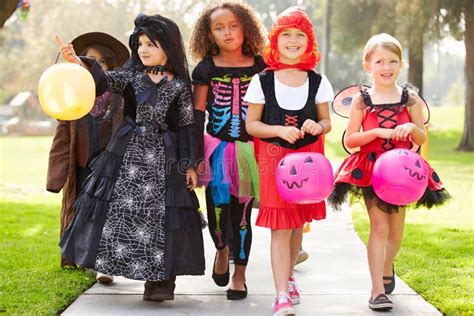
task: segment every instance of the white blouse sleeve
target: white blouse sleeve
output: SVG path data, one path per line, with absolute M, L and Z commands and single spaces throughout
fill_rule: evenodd
M 256 74 L 252 77 L 252 79 L 245 95 L 244 100 L 245 101 L 249 103 L 260 104 L 265 104 L 265 97 L 260 83 L 259 76 L 260 75 Z
M 328 102 L 332 102 L 334 98 L 334 92 L 330 82 L 329 81 L 325 75 L 322 75 L 322 77 L 320 85 L 317 93 L 315 102 L 316 104 Z

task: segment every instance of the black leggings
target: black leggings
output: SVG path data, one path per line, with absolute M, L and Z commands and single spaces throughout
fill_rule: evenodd
M 216 248 L 220 250 L 227 246 L 228 226 L 229 218 L 233 233 L 233 239 L 234 263 L 243 266 L 247 266 L 251 246 L 252 238 L 251 215 L 253 198 L 248 204 L 246 209 L 244 203 L 239 203 L 237 198 L 231 195 L 229 204 L 222 205 L 218 207 L 214 205 L 210 189 L 206 188 L 206 195 L 207 212 L 209 231 L 214 242 Z

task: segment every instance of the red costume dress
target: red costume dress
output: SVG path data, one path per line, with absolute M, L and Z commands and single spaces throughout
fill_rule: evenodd
M 372 188 L 372 173 L 375 162 L 378 157 L 386 151 L 398 148 L 410 149 L 414 146 L 408 138 L 406 141 L 376 138 L 372 141 L 360 147 L 360 151 L 350 155 L 346 158 L 338 169 L 335 174 L 335 189 L 327 201 L 336 208 L 339 208 L 346 198 L 348 191 L 359 197 L 363 194 L 367 198 L 377 198 L 379 207 L 387 213 L 393 213 L 398 211 L 398 206 L 390 204 L 378 199 Z M 389 128 L 393 129 L 397 126 L 411 121 L 407 105 L 408 97 L 408 88 L 404 86 L 400 102 L 391 104 L 372 104 L 370 96 L 365 88 L 361 92 L 364 102 L 364 117 L 362 123 L 362 128 L 364 132 L 375 128 Z M 416 207 L 423 206 L 430 208 L 434 205 L 441 205 L 449 196 L 437 174 L 429 164 L 425 162 L 429 171 L 429 177 L 427 189 L 421 199 L 416 202 Z
M 322 76 L 314 71 L 320 57 L 314 32 L 312 22 L 301 8 L 296 7 L 288 10 L 278 16 L 272 27 L 269 37 L 270 42 L 266 47 L 263 54 L 267 66 L 266 71 L 259 73 L 259 80 L 264 96 L 264 102 L 248 99 L 250 87 L 245 98 L 250 103 L 264 103 L 264 107 L 261 121 L 268 125 L 301 127 L 306 119 L 319 120 L 315 105 L 333 100 L 333 91 L 330 85 L 321 84 L 323 80 Z M 326 215 L 326 206 L 324 202 L 309 204 L 302 204 L 288 203 L 281 198 L 278 192 L 276 182 L 276 171 L 279 161 L 287 154 L 298 152 L 311 152 L 324 153 L 324 144 L 322 138 L 306 133 L 304 138 L 291 144 L 278 137 L 259 139 L 254 138 L 255 149 L 260 179 L 260 206 L 256 225 L 274 229 L 295 229 L 300 228 L 307 222 L 324 219 Z M 296 110 L 279 103 L 276 96 L 278 88 L 275 84 L 274 71 L 288 68 L 295 68 L 308 72 L 308 96 L 303 107 Z M 290 28 L 296 28 L 305 32 L 308 38 L 308 44 L 305 51 L 300 57 L 298 64 L 286 64 L 281 61 L 280 54 L 278 50 L 278 35 L 285 30 Z M 330 89 L 330 100 L 326 97 L 318 98 L 318 92 Z M 306 89 L 301 85 L 300 91 Z M 322 93 L 327 97 L 327 93 Z
M 323 220 L 326 216 L 326 207 L 325 202 L 306 204 L 297 204 L 284 201 L 278 193 L 276 181 L 276 169 L 281 159 L 287 154 L 299 152 L 315 152 L 324 154 L 324 143 L 320 137 L 306 133 L 304 138 L 296 141 L 293 145 L 278 137 L 262 139 L 254 139 L 258 167 L 260 178 L 260 206 L 258 216 L 256 220 L 256 225 L 274 229 L 292 229 L 301 228 L 307 222 L 314 220 Z M 306 119 L 310 118 L 318 121 L 315 103 L 317 93 L 323 76 L 312 71 L 308 71 L 309 89 L 305 106 L 299 110 L 287 110 L 279 106 L 276 96 L 273 70 L 259 73 L 260 82 L 265 99 L 265 103 L 261 121 L 269 125 L 294 126 L 300 129 Z

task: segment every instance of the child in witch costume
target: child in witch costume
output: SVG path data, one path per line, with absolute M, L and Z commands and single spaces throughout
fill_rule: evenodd
M 125 120 L 109 142 L 107 149 L 91 163 L 92 172 L 86 181 L 75 205 L 77 214 L 60 243 L 63 255 L 72 259 L 81 266 L 94 268 L 99 272 L 145 281 L 144 300 L 164 301 L 174 299 L 175 279 L 177 275 L 203 275 L 205 269 L 201 219 L 198 200 L 193 190 L 197 182 L 197 177 L 194 167 L 198 159 L 196 145 L 190 82 L 184 48 L 178 26 L 171 20 L 159 15 L 148 16 L 140 14 L 135 20 L 135 29 L 128 41 L 133 55 L 124 68 L 118 71 L 103 72 L 97 63 L 85 58 L 78 59 L 70 43 L 64 44 L 57 38 L 63 58 L 89 68 L 95 80 L 98 91 L 107 90 L 123 94 L 125 99 Z
M 100 152 L 104 150 L 111 135 L 123 121 L 123 102 L 121 96 L 107 91 L 96 98 L 94 106 L 90 113 L 80 119 L 71 121 L 59 121 L 50 151 L 47 181 L 46 187 L 48 191 L 56 193 L 63 189 L 60 233 L 61 237 L 74 216 L 73 205 L 85 179 L 90 173 L 88 165 Z M 108 34 L 99 32 L 91 32 L 79 36 L 72 41 L 73 47 L 83 56 L 96 59 L 104 71 L 113 70 L 120 67 L 128 60 L 130 55 L 127 47 L 118 40 Z M 100 282 L 107 283 L 113 280 L 112 276 L 98 274 L 97 278 Z M 61 257 L 61 266 L 75 266 L 74 262 Z
M 259 193 L 257 167 L 255 159 L 252 137 L 245 131 L 245 119 L 249 105 L 243 99 L 253 75 L 264 69 L 265 65 L 261 56 L 264 42 L 261 27 L 252 9 L 244 3 L 225 1 L 213 4 L 206 8 L 198 19 L 191 38 L 190 50 L 195 58 L 200 60 L 192 74 L 194 87 L 193 98 L 196 121 L 200 123 L 203 132 L 205 111 L 209 112 L 209 121 L 206 128 L 205 143 L 205 158 L 203 171 L 200 175 L 199 182 L 206 185 L 206 200 L 209 231 L 214 242 L 216 253 L 213 267 L 212 278 L 219 287 L 227 286 L 230 280 L 229 267 L 229 258 L 228 227 L 231 227 L 233 255 L 235 267 L 231 283 L 226 296 L 230 301 L 247 298 L 247 290 L 245 273 L 249 258 L 252 240 L 252 227 L 251 218 L 252 206 Z
M 370 220 L 370 231 L 367 249 L 372 285 L 371 295 L 368 305 L 372 310 L 385 311 L 393 308 L 393 302 L 385 295 L 392 293 L 395 287 L 395 275 L 393 263 L 402 241 L 406 206 L 390 204 L 381 200 L 375 193 L 372 187 L 372 175 L 375 163 L 379 156 L 387 151 L 400 148 L 411 149 L 416 145 L 421 146 L 426 140 L 422 111 L 425 104 L 415 91 L 407 86 L 398 86 L 397 81 L 403 65 L 402 48 L 398 40 L 385 33 L 372 36 L 364 47 L 363 58 L 363 69 L 371 75 L 373 86 L 369 89 L 360 85 L 359 92 L 352 99 L 344 143 L 350 149 L 360 147 L 360 150 L 347 157 L 335 173 L 335 188 L 328 200 L 334 207 L 339 208 L 349 192 L 357 198 L 363 197 Z M 441 205 L 450 197 L 436 173 L 424 160 L 429 172 L 428 185 L 425 192 L 416 205 L 430 208 L 435 205 Z M 337 97 L 332 107 L 339 109 Z
M 301 247 L 303 225 L 308 221 L 325 219 L 326 211 L 324 202 L 309 204 L 297 204 L 286 202 L 279 196 L 276 181 L 276 169 L 280 160 L 289 153 L 302 152 L 323 152 L 323 144 L 319 138 L 331 130 L 328 103 L 333 99 L 333 91 L 328 79 L 313 70 L 320 58 L 311 20 L 300 7 L 291 7 L 279 15 L 273 25 L 269 36 L 270 42 L 264 50 L 264 59 L 269 68 L 253 77 L 245 98 L 249 103 L 249 111 L 247 116 L 246 125 L 249 134 L 260 139 L 256 148 L 260 179 L 260 192 L 261 202 L 256 225 L 271 228 L 271 258 L 273 275 L 277 294 L 272 307 L 275 316 L 293 312 L 293 305 L 300 303 L 300 294 L 292 272 Z

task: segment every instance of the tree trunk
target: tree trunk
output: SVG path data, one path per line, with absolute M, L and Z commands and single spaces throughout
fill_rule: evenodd
M 332 6 L 332 0 L 326 0 L 325 17 L 325 22 L 324 20 L 325 25 L 324 46 L 324 52 L 322 57 L 323 61 L 322 66 L 322 72 L 328 76 L 329 77 L 330 77 L 330 73 L 329 75 L 330 69 L 329 67 L 330 63 L 330 58 L 331 44 L 330 40 L 331 36 L 331 28 Z
M 424 46 L 423 35 L 421 34 L 416 40 L 410 41 L 412 42 L 409 48 L 408 54 L 409 56 L 409 63 L 408 82 L 416 86 L 419 90 L 419 94 L 422 95 L 423 89 L 423 50 Z
M 2 0 L 0 3 L 0 28 L 4 26 L 5 21 L 14 13 L 17 7 L 18 0 Z
M 461 151 L 474 151 L 474 132 L 473 128 L 474 124 L 474 60 L 474 2 L 471 0 L 464 0 L 464 7 L 465 31 L 464 37 L 466 51 L 465 64 L 465 80 L 466 84 L 465 95 L 465 114 L 463 135 L 460 143 L 457 149 Z

